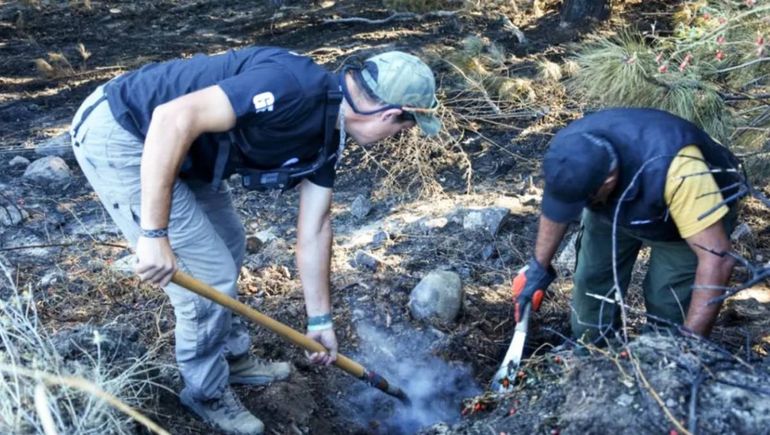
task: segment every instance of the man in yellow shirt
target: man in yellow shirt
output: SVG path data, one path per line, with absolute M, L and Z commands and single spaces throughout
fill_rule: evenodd
M 693 124 L 666 112 L 650 109 L 610 109 L 594 113 L 570 124 L 555 136 L 544 159 L 545 188 L 534 256 L 520 274 L 514 289 L 517 320 L 527 303 L 536 311 L 547 287 L 556 276 L 550 264 L 570 222 L 582 215 L 580 232 L 576 244 L 577 257 L 572 296 L 571 326 L 573 338 L 601 344 L 619 324 L 620 308 L 615 304 L 589 294 L 600 295 L 614 301 L 616 287 L 625 295 L 639 250 L 645 245 L 651 247 L 648 271 L 643 283 L 645 305 L 651 322 L 661 319 L 678 324 L 699 335 L 708 336 L 721 307 L 706 304 L 711 298 L 720 295 L 730 276 L 735 261 L 729 256 L 715 254 L 731 250 L 728 235 L 735 213 L 723 199 L 733 197 L 740 185 L 737 158 Z

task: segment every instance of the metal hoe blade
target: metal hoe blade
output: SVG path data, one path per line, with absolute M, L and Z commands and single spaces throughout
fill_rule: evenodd
M 530 305 L 526 305 L 523 316 L 516 326 L 513 338 L 500 367 L 493 377 L 491 389 L 499 393 L 507 393 L 512 391 L 515 378 L 522 359 L 525 341 L 527 336 L 530 313 Z

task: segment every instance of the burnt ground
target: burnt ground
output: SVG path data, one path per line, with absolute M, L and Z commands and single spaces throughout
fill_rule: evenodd
M 459 47 L 463 38 L 473 34 L 498 42 L 511 56 L 511 75 L 534 76 L 534 60 L 546 58 L 560 63 L 571 44 L 584 38 L 587 30 L 559 28 L 556 4 L 545 1 L 541 12 L 482 6 L 446 17 L 432 15 L 381 24 L 324 23 L 326 19 L 350 17 L 385 18 L 392 13 L 376 1 L 291 1 L 278 8 L 274 2 L 238 0 L 227 2 L 141 0 L 100 2 L 5 2 L 0 7 L 0 206 L 22 208 L 30 215 L 24 223 L 0 228 L 0 255 L 13 269 L 17 285 L 34 290 L 44 326 L 53 332 L 84 324 L 122 323 L 137 326 L 142 342 L 156 350 L 158 362 L 173 364 L 173 311 L 164 294 L 112 269 L 111 265 L 129 253 L 70 155 L 64 157 L 74 174 L 66 187 L 38 186 L 21 179 L 25 168 L 7 165 L 16 155 L 35 160 L 35 145 L 63 133 L 80 102 L 98 85 L 120 73 L 149 62 L 258 44 L 283 46 L 308 54 L 333 69 L 346 57 L 367 49 L 402 48 L 425 54 L 436 71 L 450 110 L 463 115 L 450 132 L 467 138 L 459 146 L 473 169 L 470 190 L 461 164 L 438 165 L 441 191 L 428 194 L 402 179 L 394 180 L 401 190 L 382 187 L 391 185 L 387 155 L 351 145 L 337 180 L 333 218 L 336 236 L 332 283 L 335 316 L 341 351 L 388 375 L 418 399 L 418 409 L 409 411 L 338 371 L 308 366 L 301 353 L 264 329 L 252 327 L 255 353 L 268 359 L 291 359 L 297 369 L 288 382 L 264 388 L 238 388 L 241 396 L 273 433 L 410 433 L 438 422 L 459 423 L 456 433 L 538 432 L 600 433 L 608 429 L 660 433 L 673 427 L 633 369 L 633 361 L 661 376 L 651 380 L 652 391 L 670 385 L 671 409 L 683 421 L 690 411 L 685 393 L 692 385 L 676 367 L 694 368 L 684 363 L 662 371 L 660 355 L 694 355 L 719 362 L 712 345 L 693 351 L 689 341 L 654 341 L 665 348 L 638 345 L 629 360 L 599 349 L 580 359 L 565 351 L 548 352 L 568 334 L 569 269 L 564 267 L 529 336 L 527 374 L 514 395 L 503 399 L 480 395 L 505 352 L 513 330 L 509 289 L 512 274 L 528 257 L 534 237 L 539 194 L 538 160 L 555 128 L 578 115 L 584 103 L 571 100 L 559 83 L 544 84 L 535 101 L 514 109 L 517 115 L 496 119 L 477 117 L 456 97 L 458 79 L 440 58 L 443 50 Z M 293 258 L 297 195 L 291 191 L 277 198 L 235 189 L 236 204 L 250 233 L 268 231 L 276 237 L 268 243 L 251 243 L 241 280 L 242 300 L 269 315 L 301 330 L 305 308 Z M 766 286 L 728 302 L 712 337 L 722 358 L 732 361 L 726 371 L 742 367 L 734 382 L 760 388 L 734 407 L 748 408 L 770 388 L 767 369 L 769 302 Z M 411 318 L 407 305 L 410 290 L 426 273 L 439 267 L 459 273 L 466 293 L 461 317 L 452 325 L 424 322 Z M 173 395 L 159 389 L 160 401 L 144 411 L 173 433 L 208 433 L 212 432 L 183 411 Z M 741 217 L 754 231 L 739 242 L 738 250 L 756 260 L 768 259 L 767 224 L 770 212 L 750 200 Z M 607 32 L 626 24 L 643 28 L 670 11 L 673 2 L 627 2 L 615 11 L 612 22 L 594 30 Z M 466 231 L 455 216 L 465 208 L 496 206 L 508 207 L 513 213 L 495 235 Z M 708 411 L 701 417 L 701 429 L 708 434 L 769 426 L 743 426 Z M 49 53 L 63 53 L 69 65 L 51 61 L 54 71 L 44 75 L 34 67 L 36 58 L 50 59 Z M 372 199 L 372 211 L 363 219 L 351 214 L 352 201 L 359 195 Z M 352 260 L 361 248 L 381 259 L 375 269 L 357 267 Z M 506 14 L 525 34 L 529 42 L 521 45 L 504 27 L 499 14 Z M 699 405 L 717 409 L 721 393 L 710 393 Z M 178 390 L 181 381 L 171 372 L 158 382 Z M 633 315 L 631 332 L 636 336 L 644 318 Z M 626 392 L 633 399 L 626 405 L 610 405 Z M 78 42 L 90 53 L 86 59 L 78 53 Z M 420 223 L 444 218 L 444 223 L 432 226 Z M 747 364 L 743 365 L 725 355 L 739 355 Z M 624 417 L 648 410 L 646 418 Z M 716 380 L 706 377 L 704 391 Z M 579 401 L 581 413 L 569 406 Z M 450 10 L 461 2 L 445 2 Z

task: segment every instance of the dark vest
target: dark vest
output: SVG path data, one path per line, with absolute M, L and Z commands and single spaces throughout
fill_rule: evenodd
M 260 132 L 261 126 L 250 126 L 248 121 L 240 122 L 228 132 L 201 136 L 193 143 L 180 172 L 181 178 L 194 178 L 211 181 L 214 186 L 218 186 L 219 182 L 237 172 L 242 173 L 244 187 L 261 189 L 261 186 L 248 186 L 247 172 L 253 174 L 251 182 L 258 183 L 258 178 L 266 178 L 269 184 L 274 184 L 278 181 L 274 177 L 288 178 L 280 181 L 280 186 L 267 185 L 267 188 L 287 189 L 297 185 L 303 176 L 309 175 L 311 166 L 319 163 L 316 159 L 325 156 L 327 161 L 336 157 L 337 144 L 334 140 L 337 116 L 342 96 L 334 76 L 330 75 L 327 80 L 327 93 L 319 93 L 306 102 L 312 113 L 296 114 L 300 121 L 312 125 L 302 134 L 291 131 L 282 134 L 276 141 L 278 146 L 286 142 L 312 150 L 312 156 L 297 162 L 289 167 L 280 168 L 266 165 L 260 161 L 260 145 L 264 146 L 264 139 Z
M 605 110 L 591 114 L 570 124 L 556 135 L 554 141 L 571 134 L 589 132 L 607 139 L 618 154 L 619 174 L 619 183 L 605 206 L 589 208 L 608 222 L 613 222 L 616 209 L 622 195 L 622 205 L 619 210 L 618 225 L 640 237 L 656 241 L 681 240 L 679 232 L 670 216 L 664 197 L 665 184 L 668 171 L 673 159 L 682 148 L 693 144 L 700 149 L 708 166 L 714 168 L 733 169 L 729 172 L 720 172 L 712 174 L 725 199 L 738 192 L 740 178 L 738 159 L 725 147 L 715 141 L 699 128 L 690 122 L 666 112 L 652 109 L 621 108 Z

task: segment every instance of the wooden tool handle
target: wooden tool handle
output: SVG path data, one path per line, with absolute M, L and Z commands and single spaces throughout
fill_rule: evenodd
M 323 345 L 290 327 L 248 306 L 181 271 L 177 271 L 172 278 L 172 282 L 217 303 L 250 320 L 274 332 L 290 342 L 310 352 L 327 352 Z M 337 358 L 334 364 L 341 369 L 358 378 L 365 379 L 366 371 L 364 367 L 347 357 L 338 353 Z

